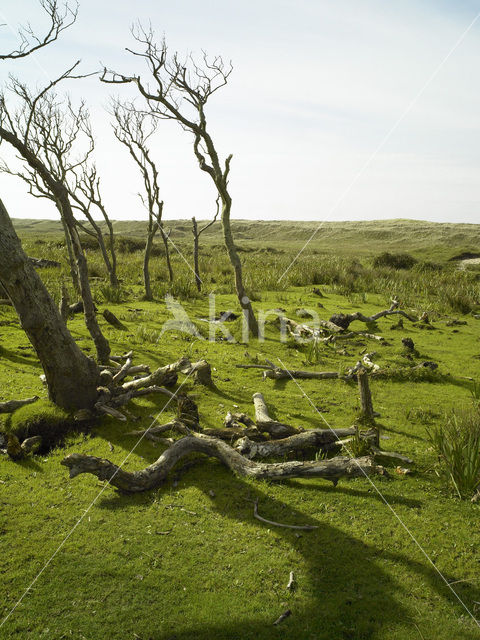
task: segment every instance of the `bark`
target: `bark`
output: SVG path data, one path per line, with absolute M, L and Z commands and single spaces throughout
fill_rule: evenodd
M 198 227 L 195 216 L 192 219 L 192 229 L 194 240 L 194 255 L 193 253 L 194 261 L 194 268 L 195 278 L 197 289 L 200 293 L 202 282 L 199 272 L 199 242 Z
M 95 307 L 90 288 L 86 258 L 82 248 L 69 198 L 68 190 L 62 182 L 57 180 L 43 163 L 28 146 L 13 133 L 0 126 L 0 138 L 6 141 L 17 150 L 30 167 L 37 172 L 54 197 L 61 216 L 62 221 L 66 227 L 71 241 L 72 249 L 76 262 L 76 270 L 82 298 L 84 305 L 84 313 L 86 326 L 95 344 L 98 360 L 102 363 L 108 361 L 110 350 L 109 344 L 100 330 L 95 313 Z
M 62 294 L 61 299 L 59 305 L 59 312 L 61 316 L 66 324 L 68 319 L 69 313 L 69 299 L 68 292 L 65 286 L 66 285 L 62 285 Z
M 68 230 L 65 220 L 61 216 L 61 220 L 64 231 L 65 241 L 70 268 L 70 272 L 73 286 L 77 294 L 80 294 L 80 288 L 74 254 L 73 251 L 71 239 Z
M 145 294 L 144 295 L 145 300 L 152 301 L 153 299 L 153 294 L 151 289 L 151 285 L 149 268 L 149 264 L 151 252 L 153 244 L 154 232 L 150 229 L 147 234 L 147 238 L 144 251 L 143 270 L 143 274 Z
M 167 267 L 169 274 L 169 279 L 170 283 L 173 283 L 174 277 L 173 270 L 170 257 L 169 238 L 170 232 L 167 234 L 163 228 L 163 225 L 159 223 L 159 227 L 163 242 L 164 242 L 165 254 Z
M 278 440 L 262 442 L 253 442 L 247 435 L 236 442 L 235 449 L 248 459 L 287 455 L 293 453 L 304 452 L 310 449 L 320 449 L 329 444 L 337 442 L 341 438 L 355 435 L 356 427 L 351 428 L 333 429 L 313 429 Z
M 269 433 L 274 438 L 285 438 L 301 432 L 301 430 L 289 425 L 272 420 L 269 415 L 262 393 L 256 393 L 253 395 L 253 399 L 255 410 L 255 421 L 259 431 Z
M 84 473 L 89 473 L 123 491 L 132 492 L 140 492 L 156 488 L 162 485 L 175 465 L 184 457 L 193 453 L 201 453 L 218 459 L 229 469 L 240 476 L 257 479 L 283 479 L 299 477 L 311 478 L 316 477 L 332 481 L 335 485 L 341 477 L 363 477 L 375 473 L 384 473 L 383 467 L 376 466 L 370 457 L 354 458 L 337 457 L 326 461 L 315 461 L 305 462 L 293 461 L 269 464 L 256 462 L 247 459 L 227 444 L 215 438 L 201 434 L 195 433 L 178 440 L 161 455 L 156 462 L 144 469 L 134 472 L 127 472 L 107 460 L 92 456 L 74 453 L 63 459 L 61 463 L 69 469 L 70 479 Z
M 402 310 L 398 309 L 399 302 L 394 298 L 389 309 L 381 311 L 368 317 L 364 315 L 360 312 L 356 312 L 352 314 L 336 314 L 330 318 L 330 322 L 337 324 L 344 329 L 348 329 L 348 328 L 352 321 L 358 320 L 365 323 L 372 323 L 383 317 L 391 315 L 400 315 L 415 323 L 417 319 L 409 315 Z
M 103 312 L 103 316 L 107 322 L 113 326 L 114 327 L 120 330 L 126 330 L 127 328 L 112 312 L 107 309 L 106 308 Z
M 246 294 L 243 281 L 242 265 L 235 246 L 231 226 L 230 216 L 231 208 L 231 198 L 224 186 L 224 191 L 221 195 L 223 204 L 222 208 L 221 219 L 225 244 L 230 261 L 234 270 L 236 293 L 241 307 L 243 311 L 249 334 L 258 337 L 258 324 L 250 300 Z
M 67 409 L 78 409 L 92 407 L 96 401 L 99 373 L 96 365 L 92 359 L 86 357 L 75 343 L 46 288 L 23 250 L 4 205 L 0 199 L 0 280 L 16 310 L 21 324 L 37 354 L 45 374 L 50 399 L 56 404 Z
M 178 372 L 181 371 L 190 364 L 187 358 L 181 358 L 179 361 L 159 368 L 149 375 L 128 382 L 122 385 L 122 389 L 126 392 L 136 390 L 154 385 L 163 385 L 170 386 L 176 383 L 178 376 Z

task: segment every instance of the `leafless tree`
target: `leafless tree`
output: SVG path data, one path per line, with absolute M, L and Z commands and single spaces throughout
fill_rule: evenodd
M 199 245 L 200 235 L 209 228 L 215 223 L 218 217 L 220 209 L 219 206 L 220 202 L 220 198 L 218 196 L 216 203 L 217 207 L 216 209 L 216 213 L 213 219 L 203 226 L 204 227 L 199 228 L 195 217 L 192 217 L 192 231 L 194 239 L 194 269 L 196 285 L 199 292 L 201 291 L 202 284 L 202 280 L 200 276 L 199 265 Z
M 155 44 L 153 31 L 139 28 L 134 31 L 134 37 L 143 50 L 139 52 L 128 49 L 133 54 L 144 60 L 150 75 L 151 83 L 143 81 L 139 75 L 129 76 L 104 69 L 101 80 L 108 83 L 117 84 L 134 83 L 146 102 L 149 112 L 159 119 L 175 120 L 187 131 L 193 134 L 193 149 L 201 169 L 211 177 L 222 203 L 221 216 L 225 244 L 235 275 L 235 284 L 237 295 L 252 334 L 258 335 L 258 324 L 250 301 L 246 294 L 243 282 L 242 265 L 234 243 L 230 222 L 232 199 L 228 189 L 228 180 L 232 155 L 227 156 L 224 162 L 221 162 L 208 127 L 205 110 L 208 99 L 228 82 L 233 66 L 225 64 L 221 57 L 210 58 L 204 53 L 202 63 L 198 65 L 191 56 L 181 60 L 177 52 L 169 57 L 165 40 L 159 45 Z
M 117 273 L 117 261 L 113 226 L 103 201 L 100 188 L 100 178 L 97 174 L 97 169 L 95 163 L 85 163 L 75 171 L 67 182 L 73 207 L 82 213 L 87 219 L 91 229 L 77 220 L 77 225 L 86 233 L 96 238 L 108 273 L 111 286 L 117 288 L 119 284 Z M 92 208 L 96 209 L 101 213 L 108 230 L 108 251 L 106 246 L 102 228 L 93 217 Z
M 133 104 L 123 104 L 114 100 L 112 107 L 112 113 L 115 120 L 113 127 L 115 136 L 127 149 L 140 170 L 143 181 L 145 194 L 139 194 L 148 214 L 147 236 L 144 253 L 143 272 L 145 295 L 145 300 L 153 300 L 151 285 L 149 265 L 154 238 L 159 229 L 165 245 L 167 263 L 169 268 L 170 280 L 173 280 L 173 273 L 169 256 L 168 237 L 162 226 L 162 218 L 164 203 L 160 198 L 159 175 L 157 167 L 151 155 L 148 142 L 157 129 L 157 121 L 145 113 L 137 110 Z
M 49 196 L 54 200 L 67 229 L 76 263 L 77 273 L 84 309 L 86 325 L 95 343 L 99 362 L 105 362 L 108 358 L 110 351 L 108 342 L 101 331 L 96 318 L 95 309 L 89 283 L 87 263 L 80 240 L 67 186 L 67 173 L 76 169 L 83 160 L 66 162 L 77 134 L 83 125 L 82 118 L 65 121 L 53 87 L 63 80 L 82 77 L 74 74 L 78 62 L 34 96 L 27 86 L 15 79 L 11 79 L 10 88 L 19 100 L 21 104 L 13 114 L 9 112 L 4 92 L 0 97 L 0 139 L 13 147 L 26 164 L 25 177 L 32 181 L 41 196 Z
M 71 3 L 67 2 L 61 3 L 56 0 L 39 0 L 39 4 L 46 14 L 49 21 L 49 26 L 43 36 L 38 37 L 29 23 L 19 29 L 18 34 L 20 43 L 17 49 L 4 53 L 0 53 L 0 60 L 11 60 L 23 58 L 55 41 L 63 31 L 69 27 L 76 21 L 78 10 L 78 3 Z
M 0 199 L 0 283 L 12 302 L 22 325 L 39 358 L 45 373 L 50 398 L 59 405 L 69 409 L 76 409 L 93 406 L 98 394 L 96 390 L 99 383 L 99 371 L 94 361 L 86 356 L 79 348 L 69 332 L 44 284 L 23 250 L 10 218 L 2 201 Z M 67 23 L 58 21 L 57 2 L 46 5 L 54 9 L 52 24 L 61 26 L 51 32 L 56 36 Z M 0 55 L 1 60 L 13 59 L 20 57 L 16 51 Z M 43 40 L 44 45 L 51 41 L 48 36 Z M 23 47 L 23 54 L 28 55 L 27 48 Z M 22 144 L 21 140 L 17 138 L 16 142 Z

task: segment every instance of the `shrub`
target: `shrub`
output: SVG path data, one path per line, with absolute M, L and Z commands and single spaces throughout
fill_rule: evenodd
M 398 270 L 401 269 L 410 269 L 418 262 L 415 258 L 409 254 L 405 253 L 400 253 L 394 254 L 387 252 L 383 252 L 374 258 L 373 265 L 376 268 L 386 267 Z
M 117 303 L 121 303 L 125 299 L 126 293 L 124 290 L 119 287 L 114 287 L 109 284 L 105 284 L 98 287 L 98 291 L 106 302 Z
M 440 463 L 449 481 L 453 486 L 459 498 L 471 498 L 480 484 L 480 408 L 476 406 L 470 409 L 456 410 L 446 415 L 444 423 L 427 431 L 429 438 L 439 457 Z

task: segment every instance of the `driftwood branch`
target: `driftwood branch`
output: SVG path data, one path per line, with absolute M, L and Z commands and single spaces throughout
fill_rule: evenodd
M 261 442 L 255 442 L 246 435 L 235 443 L 235 449 L 248 459 L 287 455 L 287 454 L 303 452 L 309 449 L 320 449 L 327 445 L 337 442 L 342 438 L 356 435 L 356 430 L 355 426 L 350 428 L 330 429 L 310 429 L 300 433 L 278 440 L 272 440 Z
M 371 457 L 353 458 L 337 457 L 329 460 L 301 462 L 295 461 L 268 464 L 256 462 L 247 459 L 227 444 L 215 438 L 197 433 L 179 439 L 161 455 L 158 460 L 144 469 L 134 472 L 127 472 L 107 460 L 92 456 L 74 453 L 63 459 L 61 464 L 69 468 L 70 477 L 73 478 L 82 473 L 89 473 L 121 490 L 129 492 L 140 492 L 159 487 L 167 478 L 172 469 L 182 458 L 193 453 L 199 453 L 219 459 L 224 465 L 239 476 L 257 479 L 283 479 L 297 477 L 314 477 L 326 479 L 336 484 L 341 477 L 361 477 L 376 473 L 384 474 L 384 467 L 376 466 Z
M 269 416 L 265 401 L 261 393 L 256 393 L 253 395 L 253 399 L 255 410 L 255 421 L 259 431 L 269 433 L 274 438 L 284 438 L 301 432 L 299 429 L 283 423 L 272 420 Z

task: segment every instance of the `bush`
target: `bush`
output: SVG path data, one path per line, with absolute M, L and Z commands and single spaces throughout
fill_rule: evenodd
M 470 409 L 453 411 L 445 417 L 443 424 L 427 431 L 429 438 L 439 457 L 440 463 L 449 481 L 453 486 L 458 496 L 463 499 L 471 498 L 480 485 L 480 410 L 478 405 Z
M 115 303 L 121 303 L 125 299 L 126 295 L 126 291 L 119 287 L 115 287 L 109 284 L 105 284 L 98 287 L 98 291 L 106 302 Z
M 409 254 L 405 253 L 400 253 L 394 254 L 387 252 L 385 252 L 375 257 L 373 261 L 373 266 L 376 268 L 386 267 L 398 270 L 401 269 L 410 269 L 418 262 L 415 258 Z

